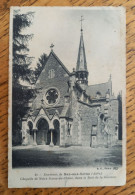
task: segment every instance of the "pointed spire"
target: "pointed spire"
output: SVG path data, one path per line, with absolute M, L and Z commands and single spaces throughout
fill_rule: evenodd
M 80 19 L 81 23 L 81 31 L 80 42 L 79 46 L 78 57 L 77 62 L 76 71 L 87 71 L 87 66 L 86 59 L 85 50 L 83 38 L 83 34 L 82 21 L 84 20 L 82 16 L 81 17 L 81 21 Z
M 81 16 L 81 21 L 80 19 L 81 25 L 81 31 L 83 31 L 82 24 L 83 19 L 84 20 L 83 16 Z

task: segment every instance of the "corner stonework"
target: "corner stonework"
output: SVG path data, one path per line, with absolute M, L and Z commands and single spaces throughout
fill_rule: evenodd
M 27 119 L 23 119 L 22 122 L 22 131 L 21 129 L 22 135 L 22 145 L 23 145 L 25 146 L 29 144 L 29 136 L 27 132 L 28 130 Z
M 66 119 L 65 118 L 61 118 L 60 121 L 60 146 L 65 146 L 65 142 L 66 130 Z

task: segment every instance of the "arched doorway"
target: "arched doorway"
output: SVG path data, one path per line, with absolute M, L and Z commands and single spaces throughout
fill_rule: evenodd
M 53 125 L 54 125 L 53 138 L 53 144 L 56 145 L 60 145 L 60 125 L 58 120 L 54 120 Z
M 48 136 L 49 129 L 49 125 L 47 121 L 48 120 L 46 120 L 43 118 L 41 118 L 37 123 L 37 130 L 38 128 L 36 139 L 37 144 L 40 145 L 48 144 L 49 140 L 51 139 L 50 136 Z

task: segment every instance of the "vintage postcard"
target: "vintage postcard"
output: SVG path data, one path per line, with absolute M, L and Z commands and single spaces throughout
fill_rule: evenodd
M 117 186 L 124 185 L 126 181 L 126 113 L 125 109 L 126 85 L 125 31 L 125 7 L 11 7 L 10 12 L 10 38 L 9 83 L 9 157 L 8 184 L 9 188 L 36 187 L 54 187 Z

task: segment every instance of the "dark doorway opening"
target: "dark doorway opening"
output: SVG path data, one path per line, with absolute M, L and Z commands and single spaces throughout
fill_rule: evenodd
M 54 125 L 53 138 L 53 143 L 54 145 L 58 145 L 59 147 L 60 143 L 60 125 L 58 120 L 54 120 L 53 125 Z
M 48 143 L 48 139 L 49 139 L 47 135 L 47 134 L 49 130 L 49 126 L 47 120 L 46 120 L 43 118 L 41 118 L 37 123 L 37 127 L 38 129 L 36 137 L 36 141 L 38 145 L 43 145 Z
M 51 141 L 51 132 L 52 131 L 48 130 L 47 135 L 47 143 L 45 144 L 49 145 Z

